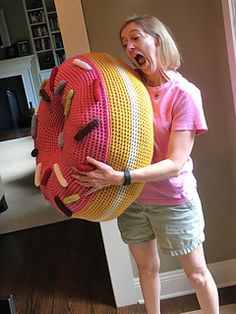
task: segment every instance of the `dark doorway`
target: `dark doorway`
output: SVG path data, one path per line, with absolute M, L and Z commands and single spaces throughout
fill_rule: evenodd
M 30 126 L 31 122 L 31 118 L 33 113 L 32 109 L 31 104 L 28 104 L 21 75 L 0 79 L 0 140 L 15 138 L 27 130 L 29 131 Z

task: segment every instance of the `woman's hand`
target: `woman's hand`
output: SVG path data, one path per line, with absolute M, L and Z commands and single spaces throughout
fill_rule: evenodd
M 72 170 L 76 173 L 71 176 L 81 185 L 90 189 L 85 193 L 85 195 L 89 195 L 95 192 L 100 189 L 110 185 L 122 185 L 124 180 L 124 174 L 123 172 L 114 170 L 112 167 L 104 163 L 98 161 L 88 156 L 87 158 L 87 162 L 93 165 L 97 168 L 96 170 L 87 172 L 88 171 L 81 171 L 74 167 L 72 167 Z

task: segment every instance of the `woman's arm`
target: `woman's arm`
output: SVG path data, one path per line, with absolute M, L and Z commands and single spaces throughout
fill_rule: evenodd
M 172 131 L 170 137 L 167 158 L 164 160 L 140 169 L 130 170 L 132 183 L 158 181 L 177 176 L 191 153 L 193 147 L 195 135 L 195 131 Z M 87 157 L 87 161 L 97 167 L 96 170 L 89 172 L 83 172 L 73 168 L 75 172 L 74 177 L 80 185 L 90 188 L 86 195 L 88 195 L 106 186 L 113 185 L 122 185 L 124 182 L 124 173 L 121 171 L 117 171 L 108 165 L 98 161 L 90 157 Z
M 151 165 L 144 168 L 133 170 L 131 172 L 132 179 L 132 183 L 139 182 L 145 182 L 158 181 L 177 176 L 184 165 L 187 159 L 190 155 L 193 147 L 195 135 L 195 131 L 172 131 L 171 134 L 168 147 L 168 151 L 167 158 L 157 163 Z

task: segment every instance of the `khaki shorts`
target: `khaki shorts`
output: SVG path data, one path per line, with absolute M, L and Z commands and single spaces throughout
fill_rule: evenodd
M 132 204 L 123 214 L 118 217 L 118 225 L 123 241 L 127 244 L 139 244 L 157 238 L 161 250 L 165 253 L 174 256 L 186 254 L 191 252 L 195 249 L 205 240 L 204 229 L 204 220 L 201 203 L 201 202 L 197 193 L 192 200 L 180 205 L 163 206 L 151 205 L 144 205 L 136 203 Z

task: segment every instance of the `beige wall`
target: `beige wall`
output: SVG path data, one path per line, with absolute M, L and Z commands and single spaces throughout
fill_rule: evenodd
M 64 0 L 55 0 L 55 3 L 60 24 L 61 31 L 63 39 L 63 42 L 67 57 L 82 53 L 89 52 L 90 50 L 89 44 L 87 36 L 83 36 L 86 32 L 86 28 L 84 18 L 82 11 L 81 2 L 77 0 L 70 0 L 65 2 Z
M 118 32 L 121 24 L 126 17 L 134 13 L 143 14 L 143 13 L 155 15 L 170 27 L 176 38 L 183 56 L 183 64 L 180 71 L 188 78 L 198 85 L 202 92 L 209 130 L 206 134 L 197 138 L 193 154 L 195 173 L 199 183 L 199 188 L 204 207 L 206 222 L 206 232 L 207 240 L 205 245 L 207 260 L 210 263 L 236 258 L 236 231 L 235 224 L 236 220 L 235 165 L 235 115 L 231 88 L 221 5 L 220 0 L 100 0 L 86 0 L 82 1 L 89 38 L 91 50 L 108 52 L 114 55 L 124 57 L 119 41 Z M 162 271 L 166 271 L 180 268 L 177 259 L 162 256 Z M 71 39 L 74 44 L 81 40 L 77 35 L 78 29 L 76 28 Z M 86 52 L 79 47 L 78 53 Z

